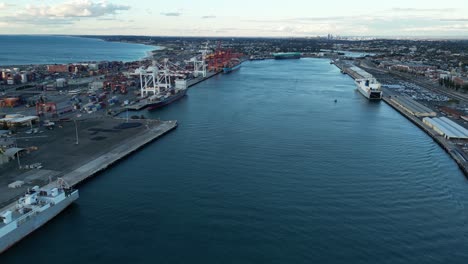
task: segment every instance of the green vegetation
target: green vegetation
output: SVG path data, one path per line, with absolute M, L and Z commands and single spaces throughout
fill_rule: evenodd
M 454 81 L 447 77 L 445 78 L 443 78 L 439 79 L 439 85 L 448 88 L 454 89 L 459 92 L 460 88 L 463 92 L 467 92 L 468 90 L 468 84 L 463 85 L 463 86 L 459 84 L 454 82 Z

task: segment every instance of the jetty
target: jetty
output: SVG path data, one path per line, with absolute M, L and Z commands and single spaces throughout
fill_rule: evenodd
M 426 107 L 412 100 L 401 97 L 396 98 L 395 94 L 390 90 L 383 88 L 383 95 L 382 100 L 410 121 L 421 129 L 448 153 L 457 164 L 466 177 L 468 177 L 468 160 L 463 152 L 460 151 L 456 144 L 445 138 L 429 127 L 422 121 L 421 117 L 433 117 L 437 115 L 437 113 Z M 361 75 L 354 69 L 356 66 L 340 62 L 333 62 L 334 65 L 340 69 L 341 73 L 348 74 L 351 78 L 356 79 L 361 78 Z

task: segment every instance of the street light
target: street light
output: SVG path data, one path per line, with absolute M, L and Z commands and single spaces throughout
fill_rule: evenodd
M 21 166 L 19 154 L 20 151 L 18 151 L 16 153 L 18 165 L 19 170 L 20 168 L 21 170 Z M 15 146 L 16 150 L 18 150 L 17 138 L 15 135 Z
M 78 129 L 76 119 L 72 119 L 74 120 L 75 128 L 76 136 L 76 140 L 75 145 L 78 145 L 79 144 Z

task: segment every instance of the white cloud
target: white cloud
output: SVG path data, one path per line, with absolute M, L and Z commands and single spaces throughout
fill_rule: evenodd
M 121 5 L 104 2 L 96 2 L 89 0 L 74 0 L 55 5 L 26 5 L 25 9 L 17 13 L 18 16 L 45 17 L 71 18 L 82 17 L 98 17 L 116 13 L 119 11 L 129 10 L 131 6 L 125 5 Z
M 454 24 L 450 25 L 435 26 L 417 27 L 412 27 L 403 29 L 403 31 L 408 32 L 463 32 L 468 33 L 468 24 Z
M 164 12 L 162 13 L 161 14 L 161 15 L 166 16 L 171 16 L 175 17 L 180 16 L 183 14 L 180 12 Z
M 457 10 L 458 9 L 452 8 L 446 8 L 434 9 L 416 8 L 393 8 L 392 11 L 399 12 L 411 12 L 409 13 L 422 12 L 438 13 L 449 12 L 453 12 Z

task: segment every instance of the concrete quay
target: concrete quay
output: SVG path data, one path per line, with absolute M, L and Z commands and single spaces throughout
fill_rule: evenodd
M 178 126 L 177 121 L 165 121 L 158 126 L 148 129 L 146 133 L 137 136 L 117 146 L 113 149 L 97 158 L 85 164 L 62 177 L 70 186 L 75 186 L 103 171 L 117 162 L 164 135 L 176 128 Z
M 17 144 L 34 144 L 38 149 L 21 158 L 21 164 L 42 163 L 43 169 L 24 169 L 18 168 L 19 163 L 11 162 L 3 165 L 5 170 L 0 171 L 0 208 L 15 201 L 20 196 L 24 194 L 28 188 L 35 186 L 46 186 L 52 181 L 59 177 L 64 178 L 71 186 L 75 186 L 87 180 L 146 145 L 175 129 L 178 125 L 177 121 L 163 121 L 147 119 L 133 119 L 129 120 L 113 118 L 83 120 L 78 122 L 76 127 L 73 122 L 63 122 L 55 130 L 44 132 L 40 138 L 24 139 Z M 11 183 L 17 181 L 25 182 L 23 186 L 13 189 L 6 187 Z M 79 135 L 79 145 L 75 136 L 76 128 Z
M 457 164 L 466 177 L 468 177 L 468 160 L 463 153 L 463 151 L 455 144 L 446 139 L 438 134 L 433 130 L 426 126 L 421 119 L 413 115 L 404 109 L 408 106 L 400 105 L 393 100 L 392 99 L 392 93 L 385 89 L 383 89 L 383 95 L 382 100 L 401 114 L 410 121 L 421 129 L 428 135 L 448 153 Z M 342 72 L 347 74 L 353 78 L 353 79 L 360 78 L 358 74 L 351 70 L 347 65 L 340 63 L 334 63 Z
M 192 79 L 187 81 L 187 88 L 190 88 L 195 85 L 213 77 L 221 73 L 221 71 L 217 71 L 219 72 L 208 72 L 206 77 L 200 77 Z M 139 111 L 147 107 L 148 103 L 147 99 L 144 99 L 134 104 L 130 105 L 127 106 L 116 114 L 117 115 L 120 113 L 124 112 L 125 110 L 134 111 Z
M 412 115 L 406 111 L 387 96 L 384 95 L 382 99 L 386 103 L 399 112 L 406 118 L 425 132 L 449 154 L 457 164 L 462 171 L 467 178 L 468 176 L 468 162 L 463 153 L 457 146 L 438 134 L 433 130 L 426 126 L 421 119 Z
M 334 62 L 335 66 L 339 68 L 343 74 L 347 74 L 353 78 L 354 79 L 359 79 L 363 77 L 359 75 L 359 74 L 352 70 L 351 69 L 349 66 L 352 66 L 339 62 Z

